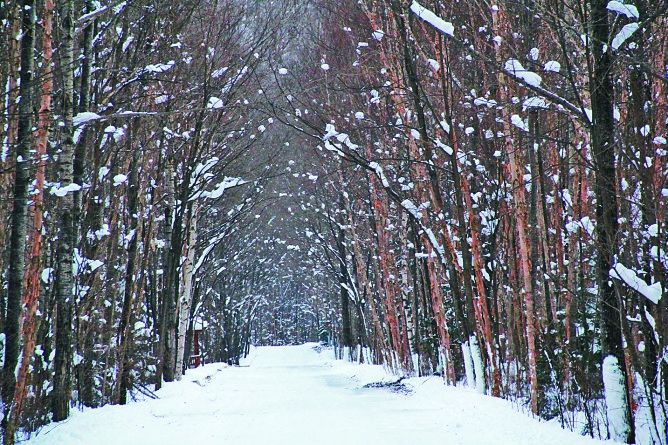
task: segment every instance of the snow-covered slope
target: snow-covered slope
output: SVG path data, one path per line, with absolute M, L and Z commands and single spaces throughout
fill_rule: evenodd
M 219 445 L 224 444 L 247 445 L 330 445 L 417 444 L 572 445 L 601 443 L 561 429 L 557 426 L 529 418 L 513 409 L 508 402 L 481 395 L 465 389 L 444 386 L 438 377 L 407 380 L 406 386 L 413 390 L 408 394 L 377 388 L 362 388 L 363 384 L 381 380 L 392 380 L 380 366 L 356 365 L 331 359 L 331 351 L 317 352 L 312 345 L 256 348 L 241 368 L 212 364 L 188 372 L 181 382 L 167 384 L 158 393 L 161 399 L 140 401 L 124 406 L 109 406 L 77 412 L 67 421 L 44 428 L 39 435 L 28 441 L 28 445 L 82 444 L 91 445 L 168 445 L 175 444 Z

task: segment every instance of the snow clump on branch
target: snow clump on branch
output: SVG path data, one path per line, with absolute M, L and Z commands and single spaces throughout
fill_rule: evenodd
M 451 22 L 447 22 L 438 16 L 433 12 L 419 4 L 418 2 L 414 1 L 410 7 L 411 11 L 417 15 L 418 17 L 431 25 L 442 33 L 447 35 L 454 38 L 454 27 Z
M 539 75 L 531 71 L 526 70 L 518 60 L 512 58 L 507 60 L 504 67 L 505 71 L 524 81 L 527 84 L 536 87 L 540 87 L 542 79 Z

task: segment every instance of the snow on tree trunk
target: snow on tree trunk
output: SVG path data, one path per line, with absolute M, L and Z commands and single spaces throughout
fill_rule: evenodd
M 475 377 L 475 372 L 474 370 L 469 341 L 467 341 L 462 344 L 462 352 L 464 361 L 465 371 L 467 379 L 467 385 L 472 388 L 476 388 Z
M 342 351 L 342 359 L 348 362 L 352 362 L 352 355 L 351 348 L 348 346 L 343 346 Z
M 606 411 L 608 419 L 608 426 L 610 437 L 613 441 L 618 442 L 625 443 L 630 432 L 630 427 L 627 418 L 627 401 L 625 381 L 624 375 L 616 357 L 612 355 L 609 355 L 604 358 L 602 370 L 606 405 Z
M 469 341 L 470 345 L 471 355 L 473 361 L 473 365 L 475 372 L 475 379 L 476 389 L 478 393 L 485 394 L 486 392 L 486 383 L 484 373 L 484 367 L 483 365 L 481 351 L 475 334 L 472 334 Z
M 665 400 L 659 392 L 655 391 L 651 384 L 648 384 L 641 374 L 636 372 L 634 375 L 634 399 L 637 407 L 635 421 L 637 426 L 647 425 L 647 428 L 636 428 L 636 443 L 641 444 L 665 444 L 668 437 L 668 419 L 662 405 L 662 400 Z M 664 424 L 666 429 L 664 432 Z
M 197 240 L 197 204 L 193 203 L 191 214 L 187 256 L 183 268 L 184 281 L 183 288 L 183 294 L 180 300 L 179 314 L 178 337 L 176 361 L 175 374 L 175 378 L 179 381 L 183 373 L 185 347 L 187 330 L 189 322 L 190 312 L 193 299 L 193 281 L 195 248 Z

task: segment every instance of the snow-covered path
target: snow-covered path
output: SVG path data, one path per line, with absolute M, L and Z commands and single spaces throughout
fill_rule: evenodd
M 182 381 L 165 385 L 159 392 L 160 399 L 142 401 L 124 406 L 110 406 L 73 413 L 72 418 L 60 424 L 47 426 L 38 436 L 26 443 L 30 445 L 78 444 L 113 445 L 229 444 L 242 445 L 303 445 L 443 444 L 452 445 L 511 444 L 570 445 L 602 443 L 562 430 L 555 425 L 538 422 L 517 412 L 505 401 L 484 396 L 459 388 L 445 387 L 438 378 L 411 379 L 408 384 L 414 390 L 408 395 L 377 388 L 364 389 L 361 384 L 388 378 L 379 366 L 362 366 L 331 360 L 331 351 L 316 352 L 311 345 L 257 348 L 242 368 L 213 364 L 189 372 Z

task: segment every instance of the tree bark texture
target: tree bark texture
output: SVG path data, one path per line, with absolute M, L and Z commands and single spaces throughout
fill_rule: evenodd
M 624 379 L 625 393 L 622 397 L 626 402 L 624 407 L 625 411 L 626 425 L 616 432 L 614 439 L 630 443 L 635 443 L 635 437 L 630 400 L 630 389 L 626 378 L 625 355 L 623 349 L 622 326 L 623 309 L 613 281 L 610 277 L 610 271 L 614 264 L 619 247 L 618 236 L 618 204 L 617 200 L 615 146 L 615 128 L 613 110 L 614 89 L 612 79 L 612 70 L 614 62 L 611 48 L 607 44 L 611 36 L 606 0 L 591 0 L 591 13 L 593 69 L 590 90 L 592 106 L 591 136 L 594 165 L 596 173 L 595 188 L 596 201 L 597 271 L 599 310 L 601 322 L 601 348 L 603 357 L 612 356 L 616 358 L 616 363 Z M 609 417 L 617 417 L 617 413 L 609 413 Z
M 59 198 L 58 206 L 59 220 L 56 279 L 56 320 L 54 374 L 54 384 L 52 404 L 53 421 L 60 421 L 69 418 L 69 409 L 72 373 L 72 320 L 74 293 L 73 257 L 75 245 L 75 230 L 73 218 L 74 204 L 74 194 L 70 191 Z M 62 101 L 62 115 L 63 119 L 62 136 L 58 160 L 59 170 L 60 188 L 69 188 L 73 183 L 73 157 L 74 153 L 73 128 L 74 98 L 74 57 L 73 50 L 74 33 L 73 4 L 72 0 L 65 0 L 62 4 L 60 18 L 62 29 L 62 42 L 59 68 L 62 73 L 63 84 Z
M 13 205 L 11 215 L 11 224 L 6 317 L 5 322 L 5 349 L 4 366 L 2 372 L 2 396 L 4 416 L 2 423 L 5 428 L 15 396 L 16 372 L 19 356 L 21 330 L 22 304 L 25 275 L 25 261 L 28 191 L 30 183 L 29 172 L 30 147 L 32 146 L 32 115 L 35 33 L 36 17 L 34 0 L 24 0 L 21 4 L 23 38 L 21 44 L 20 101 L 18 107 L 18 128 L 17 145 L 14 160 L 15 177 L 13 191 Z M 13 433 L 9 437 L 13 442 Z

